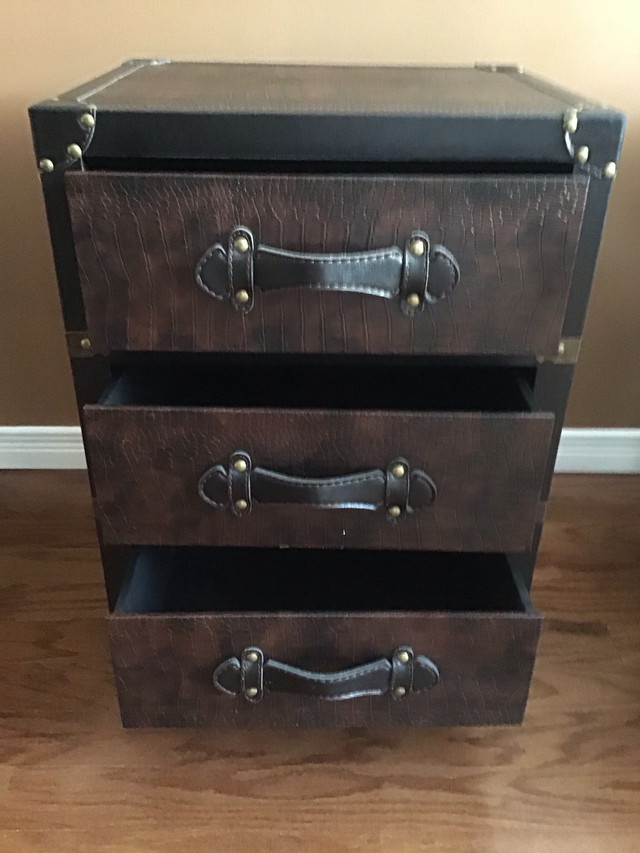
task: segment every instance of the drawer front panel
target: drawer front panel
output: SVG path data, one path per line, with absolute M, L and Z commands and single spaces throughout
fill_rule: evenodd
M 340 177 L 123 174 L 68 172 L 66 181 L 88 327 L 94 351 L 127 350 L 377 353 L 520 354 L 555 355 L 560 337 L 588 184 L 585 178 L 569 176 L 496 178 L 482 177 Z M 384 299 L 388 275 L 399 277 L 397 258 L 416 230 L 426 232 L 433 246 L 440 244 L 459 264 L 460 280 L 453 291 L 413 311 L 397 296 Z M 292 253 L 314 253 L 302 266 L 292 257 L 263 253 L 254 268 L 255 289 L 249 302 L 231 304 L 223 281 L 223 299 L 211 296 L 211 282 L 196 281 L 197 265 L 212 246 L 221 245 L 208 259 L 221 261 L 235 227 L 246 226 L 260 245 Z M 355 284 L 345 281 L 343 262 L 323 260 L 320 256 L 388 249 L 374 262 L 361 256 L 351 263 Z M 431 275 L 440 276 L 449 255 L 433 255 Z M 260 289 L 262 276 L 269 277 L 269 290 Z M 233 275 L 244 275 L 241 257 Z
M 201 409 L 97 405 L 85 407 L 85 438 L 103 539 L 109 543 L 188 545 L 200 544 L 268 546 L 499 551 L 523 551 L 529 546 L 540 511 L 539 497 L 554 418 L 549 414 L 441 412 L 424 413 L 408 412 L 241 409 Z M 356 507 L 324 508 L 289 499 L 286 503 L 261 503 L 257 493 L 251 513 L 237 517 L 230 508 L 219 508 L 203 498 L 198 487 L 205 472 L 218 465 L 229 471 L 231 454 L 243 450 L 257 466 L 277 474 L 303 478 L 336 478 L 386 468 L 396 459 L 405 459 L 412 473 L 418 469 L 433 480 L 438 493 L 434 502 L 398 519 L 389 518 L 383 509 L 369 510 Z M 233 502 L 242 492 L 230 492 Z
M 111 644 L 124 725 L 131 726 L 201 726 L 280 727 L 424 725 L 474 725 L 519 723 L 523 716 L 540 628 L 540 618 L 536 613 L 430 614 L 379 613 L 346 615 L 272 615 L 250 614 L 146 615 L 115 615 L 110 618 Z M 239 656 L 246 647 L 258 646 L 267 657 L 311 671 L 336 671 L 391 655 L 393 650 L 405 645 L 434 662 L 440 674 L 438 683 L 421 693 L 408 693 L 399 701 L 387 694 L 334 701 L 265 690 L 262 700 L 254 706 L 242 696 L 226 695 L 213 689 L 213 672 L 225 659 Z

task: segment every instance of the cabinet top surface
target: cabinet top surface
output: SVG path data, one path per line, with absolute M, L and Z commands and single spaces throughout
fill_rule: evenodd
M 136 161 L 181 160 L 341 161 L 348 162 L 528 162 L 559 163 L 571 168 L 573 148 L 586 145 L 599 162 L 616 161 L 625 117 L 511 66 L 442 67 L 428 66 L 334 66 L 194 63 L 135 59 L 54 99 L 33 106 L 31 112 L 37 158 L 57 162 L 72 142 L 89 158 Z M 569 111 L 574 111 L 573 123 L 578 129 L 573 141 L 567 139 L 564 125 Z
M 288 114 L 451 115 L 476 115 L 488 116 L 519 115 L 556 116 L 569 107 L 597 107 L 581 98 L 510 66 L 445 67 L 425 66 L 333 66 L 199 63 L 134 60 L 108 74 L 61 96 L 61 100 L 73 99 L 90 102 L 102 110 L 131 111 Z

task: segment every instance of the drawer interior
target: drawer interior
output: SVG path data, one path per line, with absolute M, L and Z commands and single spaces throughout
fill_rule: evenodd
M 335 550 L 314 550 L 258 548 L 190 547 L 181 548 L 145 547 L 134 552 L 115 607 L 115 613 L 294 612 L 374 612 L 378 611 L 443 612 L 532 613 L 528 592 L 517 571 L 503 554 L 477 554 Z
M 174 158 L 147 157 L 143 158 L 123 157 L 95 157 L 89 152 L 83 159 L 85 170 L 124 173 L 150 172 L 169 174 L 179 173 L 208 174 L 290 174 L 313 175 L 356 175 L 360 174 L 387 175 L 494 174 L 499 176 L 505 174 L 529 175 L 534 174 L 572 174 L 574 165 L 570 160 L 566 162 L 502 160 L 425 161 L 313 160 L 289 160 Z
M 102 397 L 101 404 L 111 406 L 234 407 L 260 407 L 322 409 L 374 409 L 426 411 L 532 412 L 537 410 L 531 384 L 536 370 L 520 367 L 429 365 L 418 359 L 408 362 L 389 359 L 343 360 L 237 356 L 214 360 L 207 364 L 156 363 L 128 366 L 122 370 Z

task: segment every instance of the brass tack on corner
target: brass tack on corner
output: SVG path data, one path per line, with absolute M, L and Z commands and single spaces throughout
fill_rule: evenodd
M 67 152 L 72 158 L 76 159 L 80 159 L 82 156 L 82 149 L 77 143 L 73 143 L 67 146 Z
M 584 165 L 588 160 L 590 155 L 590 151 L 588 146 L 581 146 L 576 150 L 575 155 L 575 159 L 579 164 Z

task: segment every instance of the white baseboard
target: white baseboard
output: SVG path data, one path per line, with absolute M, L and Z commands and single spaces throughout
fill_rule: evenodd
M 591 429 L 565 428 L 562 434 L 555 472 L 598 473 L 640 473 L 640 429 Z M 0 426 L 0 469 L 81 469 L 87 467 L 79 427 L 51 426 Z
M 562 432 L 556 464 L 555 471 L 567 473 L 640 473 L 640 429 L 606 428 L 565 428 Z
M 86 463 L 80 428 L 76 426 L 1 426 L 0 431 L 0 469 L 82 469 L 86 467 Z

